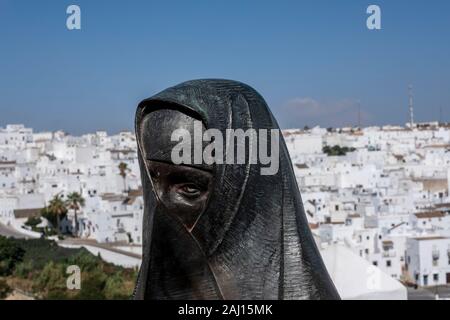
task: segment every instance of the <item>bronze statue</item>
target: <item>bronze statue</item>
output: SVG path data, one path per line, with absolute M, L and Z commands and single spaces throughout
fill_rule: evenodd
M 221 132 L 231 129 L 279 130 L 278 125 L 263 98 L 252 88 L 242 83 L 226 80 L 193 80 L 170 88 L 140 103 L 136 115 L 136 131 L 145 205 L 143 231 L 143 259 L 134 297 L 140 299 L 340 299 L 323 263 L 308 225 L 292 166 L 283 138 L 279 137 L 279 169 L 275 174 L 263 175 L 260 170 L 261 164 L 197 163 L 187 164 L 174 164 L 170 155 L 177 142 L 171 141 L 171 135 L 178 127 L 192 133 L 195 121 L 201 121 L 202 129 L 214 128 Z

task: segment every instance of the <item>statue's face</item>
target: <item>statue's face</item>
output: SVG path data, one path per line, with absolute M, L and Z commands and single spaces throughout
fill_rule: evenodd
M 141 142 L 147 173 L 151 179 L 158 202 L 159 209 L 169 214 L 176 215 L 190 231 L 206 206 L 212 187 L 213 174 L 208 168 L 202 168 L 202 166 L 194 167 L 183 165 L 176 165 L 170 162 L 170 155 L 175 142 L 170 141 L 171 134 L 174 130 L 182 128 L 192 132 L 195 119 L 175 110 L 162 109 L 148 114 L 144 119 L 141 128 Z

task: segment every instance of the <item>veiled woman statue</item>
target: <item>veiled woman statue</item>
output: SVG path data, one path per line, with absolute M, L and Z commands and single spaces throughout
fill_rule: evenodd
M 326 270 L 308 225 L 289 155 L 282 136 L 279 137 L 279 170 L 273 175 L 261 175 L 261 164 L 252 164 L 247 160 L 240 164 L 219 163 L 175 164 L 172 160 L 171 153 L 177 142 L 170 137 L 179 128 L 193 133 L 195 122 L 201 121 L 203 130 L 216 129 L 225 136 L 227 129 L 268 129 L 280 129 L 276 121 L 263 98 L 252 88 L 242 83 L 228 80 L 194 80 L 177 85 L 141 102 L 136 112 L 136 131 L 145 205 L 143 225 L 143 259 L 134 295 L 136 299 L 339 299 L 338 294 Z

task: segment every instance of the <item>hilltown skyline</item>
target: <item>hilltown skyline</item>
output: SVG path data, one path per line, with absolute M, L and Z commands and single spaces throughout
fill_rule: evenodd
M 406 299 L 406 285 L 416 284 L 424 289 L 437 284 L 444 285 L 450 281 L 450 260 L 446 259 L 450 251 L 450 127 L 431 123 L 412 130 L 394 126 L 381 128 L 375 127 L 354 130 L 350 128 L 333 131 L 318 127 L 307 130 L 284 130 L 283 134 L 289 151 L 308 222 L 320 246 L 326 265 L 334 271 L 333 265 L 340 264 L 339 273 L 330 273 L 343 298 L 379 296 L 378 297 Z M 10 125 L 0 129 L 0 223 L 8 225 L 16 231 L 37 238 L 42 235 L 26 225 L 28 219 L 40 214 L 47 204 L 56 196 L 63 197 L 78 191 L 86 201 L 75 219 L 73 209 L 60 226 L 62 230 L 83 240 L 95 241 L 99 245 L 121 242 L 134 245 L 128 250 L 139 253 L 139 246 L 142 242 L 142 217 L 143 201 L 135 137 L 133 132 L 123 132 L 115 135 L 99 132 L 78 136 L 67 135 L 62 132 L 36 132 L 22 125 Z M 382 280 L 382 286 L 369 287 L 365 286 L 372 276 Z M 115 263 L 138 264 L 138 258 L 122 257 Z M 351 284 L 345 281 L 345 272 L 350 272 L 354 280 Z M 42 218 L 43 227 L 49 224 Z
M 108 130 L 103 128 L 99 128 L 95 130 L 78 133 L 73 133 L 60 127 L 56 127 L 56 129 L 41 129 L 35 130 L 35 127 L 29 125 L 25 122 L 14 122 L 2 121 L 0 124 L 0 129 L 5 127 L 9 125 L 23 125 L 28 128 L 32 128 L 34 132 L 38 133 L 51 132 L 53 133 L 58 132 L 62 132 L 68 135 L 75 136 L 80 136 L 88 134 L 92 134 L 98 132 L 105 132 L 109 135 L 114 135 L 118 134 L 122 132 L 130 132 L 134 133 L 134 128 L 125 128 L 115 131 Z M 331 129 L 338 131 L 344 129 L 357 129 L 376 128 L 391 127 L 410 128 L 410 123 L 405 120 L 404 124 L 385 123 L 385 124 L 362 125 L 359 128 L 358 124 L 346 126 L 331 126 L 311 125 L 307 124 L 302 126 L 281 128 L 282 131 L 289 130 L 310 130 L 314 128 L 318 128 Z M 413 124 L 416 126 L 450 126 L 450 121 L 430 120 L 432 121 L 416 122 Z M 358 120 L 354 121 L 357 123 Z

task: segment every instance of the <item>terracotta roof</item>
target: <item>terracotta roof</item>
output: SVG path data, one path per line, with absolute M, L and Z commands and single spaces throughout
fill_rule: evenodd
M 435 191 L 447 190 L 448 188 L 448 182 L 447 178 L 443 179 L 413 179 L 414 182 L 421 182 L 423 185 L 424 190 Z
M 133 204 L 138 197 L 142 197 L 143 195 L 143 190 L 141 186 L 139 189 L 135 190 L 130 190 L 128 191 L 128 195 L 125 200 L 124 198 L 123 204 L 125 204 L 129 205 Z
M 39 216 L 41 211 L 44 208 L 35 208 L 31 209 L 18 209 L 14 210 L 14 215 L 16 219 L 25 218 L 35 217 Z
M 436 240 L 440 240 L 449 239 L 448 237 L 438 236 L 432 236 L 428 237 L 420 237 L 412 238 L 419 241 Z
M 318 229 L 319 228 L 319 224 L 318 223 L 314 224 L 315 223 L 309 223 L 310 230 L 311 229 Z
M 126 200 L 126 197 L 120 194 L 106 193 L 101 195 L 102 200 L 107 201 L 115 202 L 122 201 Z
M 440 218 L 445 217 L 446 214 L 442 212 L 438 211 L 432 211 L 428 212 L 416 213 L 415 216 L 419 219 L 436 218 Z
M 135 189 L 131 190 L 128 191 L 128 195 L 131 197 L 135 197 L 142 196 L 143 194 L 143 190 L 141 186 L 139 189 Z
M 434 145 L 429 145 L 423 147 L 425 148 L 449 148 L 450 146 L 450 144 L 432 144 Z
M 110 151 L 112 153 L 121 153 L 126 154 L 136 152 L 135 150 L 129 149 L 111 149 L 107 150 Z
M 16 161 L 0 161 L 0 165 L 15 165 L 17 164 Z
M 435 204 L 434 207 L 439 208 L 445 208 L 450 207 L 450 203 L 442 203 L 440 204 Z

